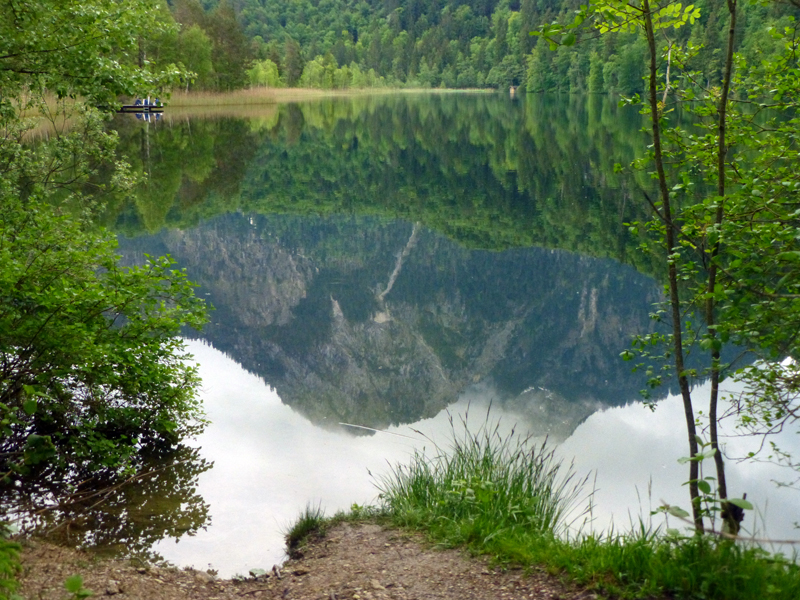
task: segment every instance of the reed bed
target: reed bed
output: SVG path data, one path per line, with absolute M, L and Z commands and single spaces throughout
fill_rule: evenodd
M 199 107 L 256 105 L 274 104 L 318 99 L 337 96 L 345 96 L 362 95 L 366 92 L 372 93 L 377 90 L 327 90 L 292 88 L 251 88 L 226 92 L 173 92 L 166 103 L 170 109 L 177 107 Z
M 426 89 L 418 88 L 388 88 L 357 88 L 345 90 L 330 90 L 295 88 L 254 88 L 224 92 L 196 92 L 174 91 L 164 100 L 165 108 L 159 119 L 168 122 L 184 121 L 193 118 L 216 119 L 223 118 L 266 119 L 273 118 L 278 104 L 316 100 L 325 98 L 424 93 L 433 94 L 473 93 L 477 92 L 492 93 L 486 90 Z M 24 136 L 27 141 L 46 139 L 71 128 L 77 120 L 72 114 L 78 100 L 70 99 L 58 100 L 53 94 L 46 94 L 41 106 L 25 109 L 20 113 L 24 117 L 35 119 L 36 123 Z M 21 107 L 29 100 L 26 95 L 19 100 Z M 43 108 L 51 117 L 46 119 L 39 110 Z M 135 99 L 127 98 L 122 103 L 132 104 Z
M 341 90 L 330 90 L 303 88 L 276 88 L 258 87 L 227 92 L 173 91 L 165 103 L 169 109 L 180 107 L 200 107 L 258 105 L 288 103 L 335 97 L 349 97 L 370 95 L 409 94 L 421 93 L 434 94 L 492 93 L 496 90 L 475 89 L 405 88 L 380 87 L 372 88 L 352 88 Z
M 35 124 L 23 133 L 22 138 L 25 142 L 32 143 L 47 140 L 56 136 L 64 134 L 70 131 L 79 123 L 79 119 L 73 116 L 61 114 L 51 118 L 38 117 L 38 118 L 28 117 L 35 121 Z
M 15 110 L 17 110 L 23 126 L 22 139 L 27 142 L 34 142 L 45 140 L 68 131 L 80 120 L 77 114 L 79 101 L 69 98 L 58 100 L 54 94 L 46 94 L 42 97 L 28 93 L 23 93 L 20 97 L 12 100 Z M 4 135 L 13 135 L 13 133 L 6 130 Z

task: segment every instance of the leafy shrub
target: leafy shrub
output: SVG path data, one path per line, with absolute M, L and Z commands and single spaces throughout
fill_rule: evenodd
M 148 258 L 143 266 L 126 268 L 118 265 L 114 238 L 33 198 L 23 200 L 10 194 L 0 197 L 0 343 L 0 472 L 24 473 L 33 465 L 52 460 L 80 468 L 118 470 L 132 466 L 136 452 L 146 446 L 173 445 L 201 415 L 195 393 L 198 382 L 195 369 L 187 363 L 182 341 L 177 336 L 183 324 L 201 326 L 206 312 L 202 301 L 194 297 L 193 290 L 184 273 L 173 269 L 170 258 Z

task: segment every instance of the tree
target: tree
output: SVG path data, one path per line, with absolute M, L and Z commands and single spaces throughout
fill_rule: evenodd
M 269 59 L 264 60 L 255 62 L 252 68 L 248 72 L 248 76 L 251 86 L 280 87 L 280 79 L 277 65 Z
M 304 65 L 299 44 L 289 37 L 285 44 L 283 67 L 284 69 L 282 75 L 287 86 L 292 87 L 297 85 L 303 72 Z
M 139 41 L 156 32 L 167 32 L 169 24 L 157 18 L 157 1 L 142 0 L 134 5 L 105 0 L 6 2 L 0 8 L 0 293 L 0 480 L 26 473 L 31 467 L 65 466 L 75 476 L 97 469 L 115 473 L 137 467 L 142 451 L 155 446 L 173 446 L 200 421 L 195 370 L 186 363 L 182 343 L 176 336 L 183 325 L 200 326 L 206 310 L 182 272 L 174 270 L 169 258 L 149 259 L 144 266 L 127 268 L 117 264 L 114 236 L 94 225 L 91 219 L 102 199 L 125 193 L 136 183 L 126 165 L 115 163 L 115 134 L 106 132 L 103 115 L 95 106 L 118 106 L 120 95 L 146 95 L 187 75 L 169 64 L 164 68 L 148 62 L 138 67 Z M 50 120 L 55 133 L 35 146 L 22 141 L 33 120 L 22 117 L 33 113 Z M 100 165 L 115 165 L 107 183 L 99 185 L 97 175 Z M 69 129 L 59 126 L 59 116 L 71 116 Z
M 163 31 L 170 25 L 160 20 L 159 0 L 136 0 L 137 6 L 134 10 L 129 4 L 110 1 L 92 0 L 88 3 L 77 0 L 34 0 L 22 2 L 11 0 L 0 5 L 0 87 L 3 91 L 2 106 L 8 107 L 19 91 L 28 87 L 47 90 L 61 98 L 80 94 L 90 106 L 115 106 L 119 95 L 145 94 L 156 91 L 162 86 L 174 81 L 179 72 L 168 65 L 158 70 L 141 69 L 137 63 L 140 39 Z
M 252 60 L 250 44 L 239 23 L 234 9 L 226 0 L 222 0 L 213 12 L 208 16 L 206 32 L 213 41 L 212 59 L 217 80 L 217 90 L 228 91 L 244 87 L 247 81 L 247 76 L 246 72 Z
M 672 2 L 598 2 L 582 10 L 571 26 L 546 26 L 539 33 L 557 44 L 574 45 L 578 28 L 588 21 L 603 34 L 616 31 L 642 31 L 648 52 L 645 110 L 650 116 L 652 140 L 650 156 L 636 166 L 652 165 L 659 189 L 657 201 L 650 201 L 655 218 L 647 225 L 664 254 L 668 299 L 665 314 L 671 325 L 671 335 L 642 337 L 637 343 L 645 356 L 651 356 L 650 345 L 664 343 L 676 373 L 684 405 L 689 446 L 689 487 L 696 530 L 704 531 L 704 518 L 719 510 L 729 532 L 739 532 L 738 509 L 750 507 L 746 501 L 729 497 L 718 433 L 720 381 L 734 369 L 721 361 L 723 344 L 734 341 L 767 361 L 737 372 L 751 386 L 740 405 L 749 409 L 743 418 L 745 425 L 773 429 L 775 423 L 798 418 L 793 408 L 798 388 L 797 363 L 777 364 L 775 358 L 798 355 L 796 315 L 800 272 L 796 267 L 798 202 L 792 191 L 799 187 L 788 157 L 796 150 L 797 112 L 800 83 L 794 20 L 783 35 L 784 51 L 778 61 L 753 68 L 735 54 L 738 9 L 737 0 L 727 0 L 727 28 L 720 87 L 707 87 L 707 79 L 686 69 L 694 51 L 684 51 L 668 32 L 699 17 L 698 9 Z M 710 389 L 708 404 L 708 444 L 698 436 L 690 379 L 699 373 L 687 367 L 686 355 L 695 344 L 708 354 Z M 669 126 L 667 103 L 671 93 L 694 102 L 686 108 L 693 111 L 705 128 L 704 136 Z M 714 458 L 716 478 L 700 477 L 698 465 L 705 458 Z M 782 111 L 789 116 L 772 117 L 764 127 L 756 116 L 764 107 Z M 680 69 L 688 85 L 677 91 L 669 73 L 673 67 Z M 752 94 L 744 102 L 734 99 L 731 86 L 739 84 L 738 94 Z M 663 55 L 665 67 L 658 68 L 662 53 L 655 36 L 667 39 Z M 651 384 L 661 384 L 664 373 L 652 371 Z M 774 257 L 768 266 L 762 266 L 764 255 Z M 701 442 L 707 451 L 699 452 Z
M 300 87 L 313 88 L 320 88 L 331 87 L 326 85 L 326 69 L 322 57 L 316 57 L 316 58 L 306 63 L 299 82 Z
M 189 71 L 194 75 L 192 83 L 201 89 L 212 87 L 213 66 L 212 57 L 213 45 L 207 34 L 197 25 L 193 25 L 187 28 L 182 29 L 178 38 L 178 61 Z M 186 87 L 188 91 L 190 82 L 187 77 Z
M 193 392 L 198 384 L 194 369 L 183 363 L 186 357 L 178 334 L 183 323 L 200 326 L 205 312 L 201 301 L 194 297 L 193 288 L 180 271 L 172 271 L 170 259 L 150 259 L 141 267 L 122 268 L 118 265 L 113 236 L 98 233 L 78 218 L 60 215 L 36 199 L 21 200 L 12 195 L 3 195 L 2 200 L 0 283 L 5 291 L 0 306 L 0 405 L 12 418 L 3 431 L 0 453 L 4 470 L 25 471 L 25 460 L 46 446 L 57 452 L 56 461 L 82 468 L 113 468 L 134 464 L 136 448 L 162 443 L 173 444 L 187 433 L 187 417 L 199 417 L 199 406 Z
M 720 350 L 725 342 L 733 341 L 754 355 L 758 363 L 735 370 L 734 376 L 744 382 L 747 391 L 737 398 L 740 424 L 751 432 L 762 434 L 778 430 L 800 419 L 797 409 L 800 347 L 797 340 L 800 281 L 800 242 L 798 238 L 800 198 L 800 180 L 796 167 L 800 98 L 800 63 L 796 21 L 788 17 L 785 28 L 772 32 L 782 51 L 770 60 L 751 65 L 733 51 L 737 25 L 737 2 L 728 2 L 728 35 L 724 55 L 721 88 L 713 88 L 702 94 L 695 110 L 701 116 L 715 115 L 702 138 L 680 138 L 679 151 L 703 166 L 717 193 L 688 207 L 684 229 L 703 249 L 701 256 L 707 275 L 706 285 L 695 287 L 695 301 L 704 307 L 706 330 L 699 343 L 711 353 L 712 410 L 716 408 L 719 386 L 727 366 L 720 361 Z M 716 413 L 710 415 L 711 440 L 717 462 L 721 460 L 715 432 Z M 777 456 L 797 469 L 800 465 L 776 448 Z M 725 477 L 719 479 L 720 497 L 725 498 Z M 689 72 L 689 79 L 701 81 L 701 73 Z
M 590 56 L 590 69 L 587 81 L 587 85 L 589 93 L 599 93 L 603 91 L 604 85 L 604 81 L 603 64 L 600 55 L 596 52 L 592 52 Z

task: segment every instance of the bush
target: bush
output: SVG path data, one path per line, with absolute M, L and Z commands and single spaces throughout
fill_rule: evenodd
M 0 413 L 0 472 L 25 473 L 31 466 L 50 460 L 80 469 L 125 469 L 134 466 L 136 452 L 146 446 L 173 444 L 199 422 L 200 410 L 195 394 L 198 383 L 195 369 L 187 364 L 182 341 L 176 337 L 182 325 L 201 326 L 206 310 L 182 271 L 173 270 L 170 258 L 148 259 L 144 266 L 127 268 L 118 266 L 114 236 L 91 228 L 79 218 L 67 216 L 36 197 L 23 200 L 8 193 L 0 197 Z

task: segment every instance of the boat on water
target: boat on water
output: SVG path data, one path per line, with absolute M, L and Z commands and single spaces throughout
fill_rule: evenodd
M 131 105 L 122 105 L 118 112 L 125 113 L 159 113 L 164 111 L 164 106 L 159 99 L 152 100 L 148 98 L 143 99 L 136 99 L 135 103 Z

